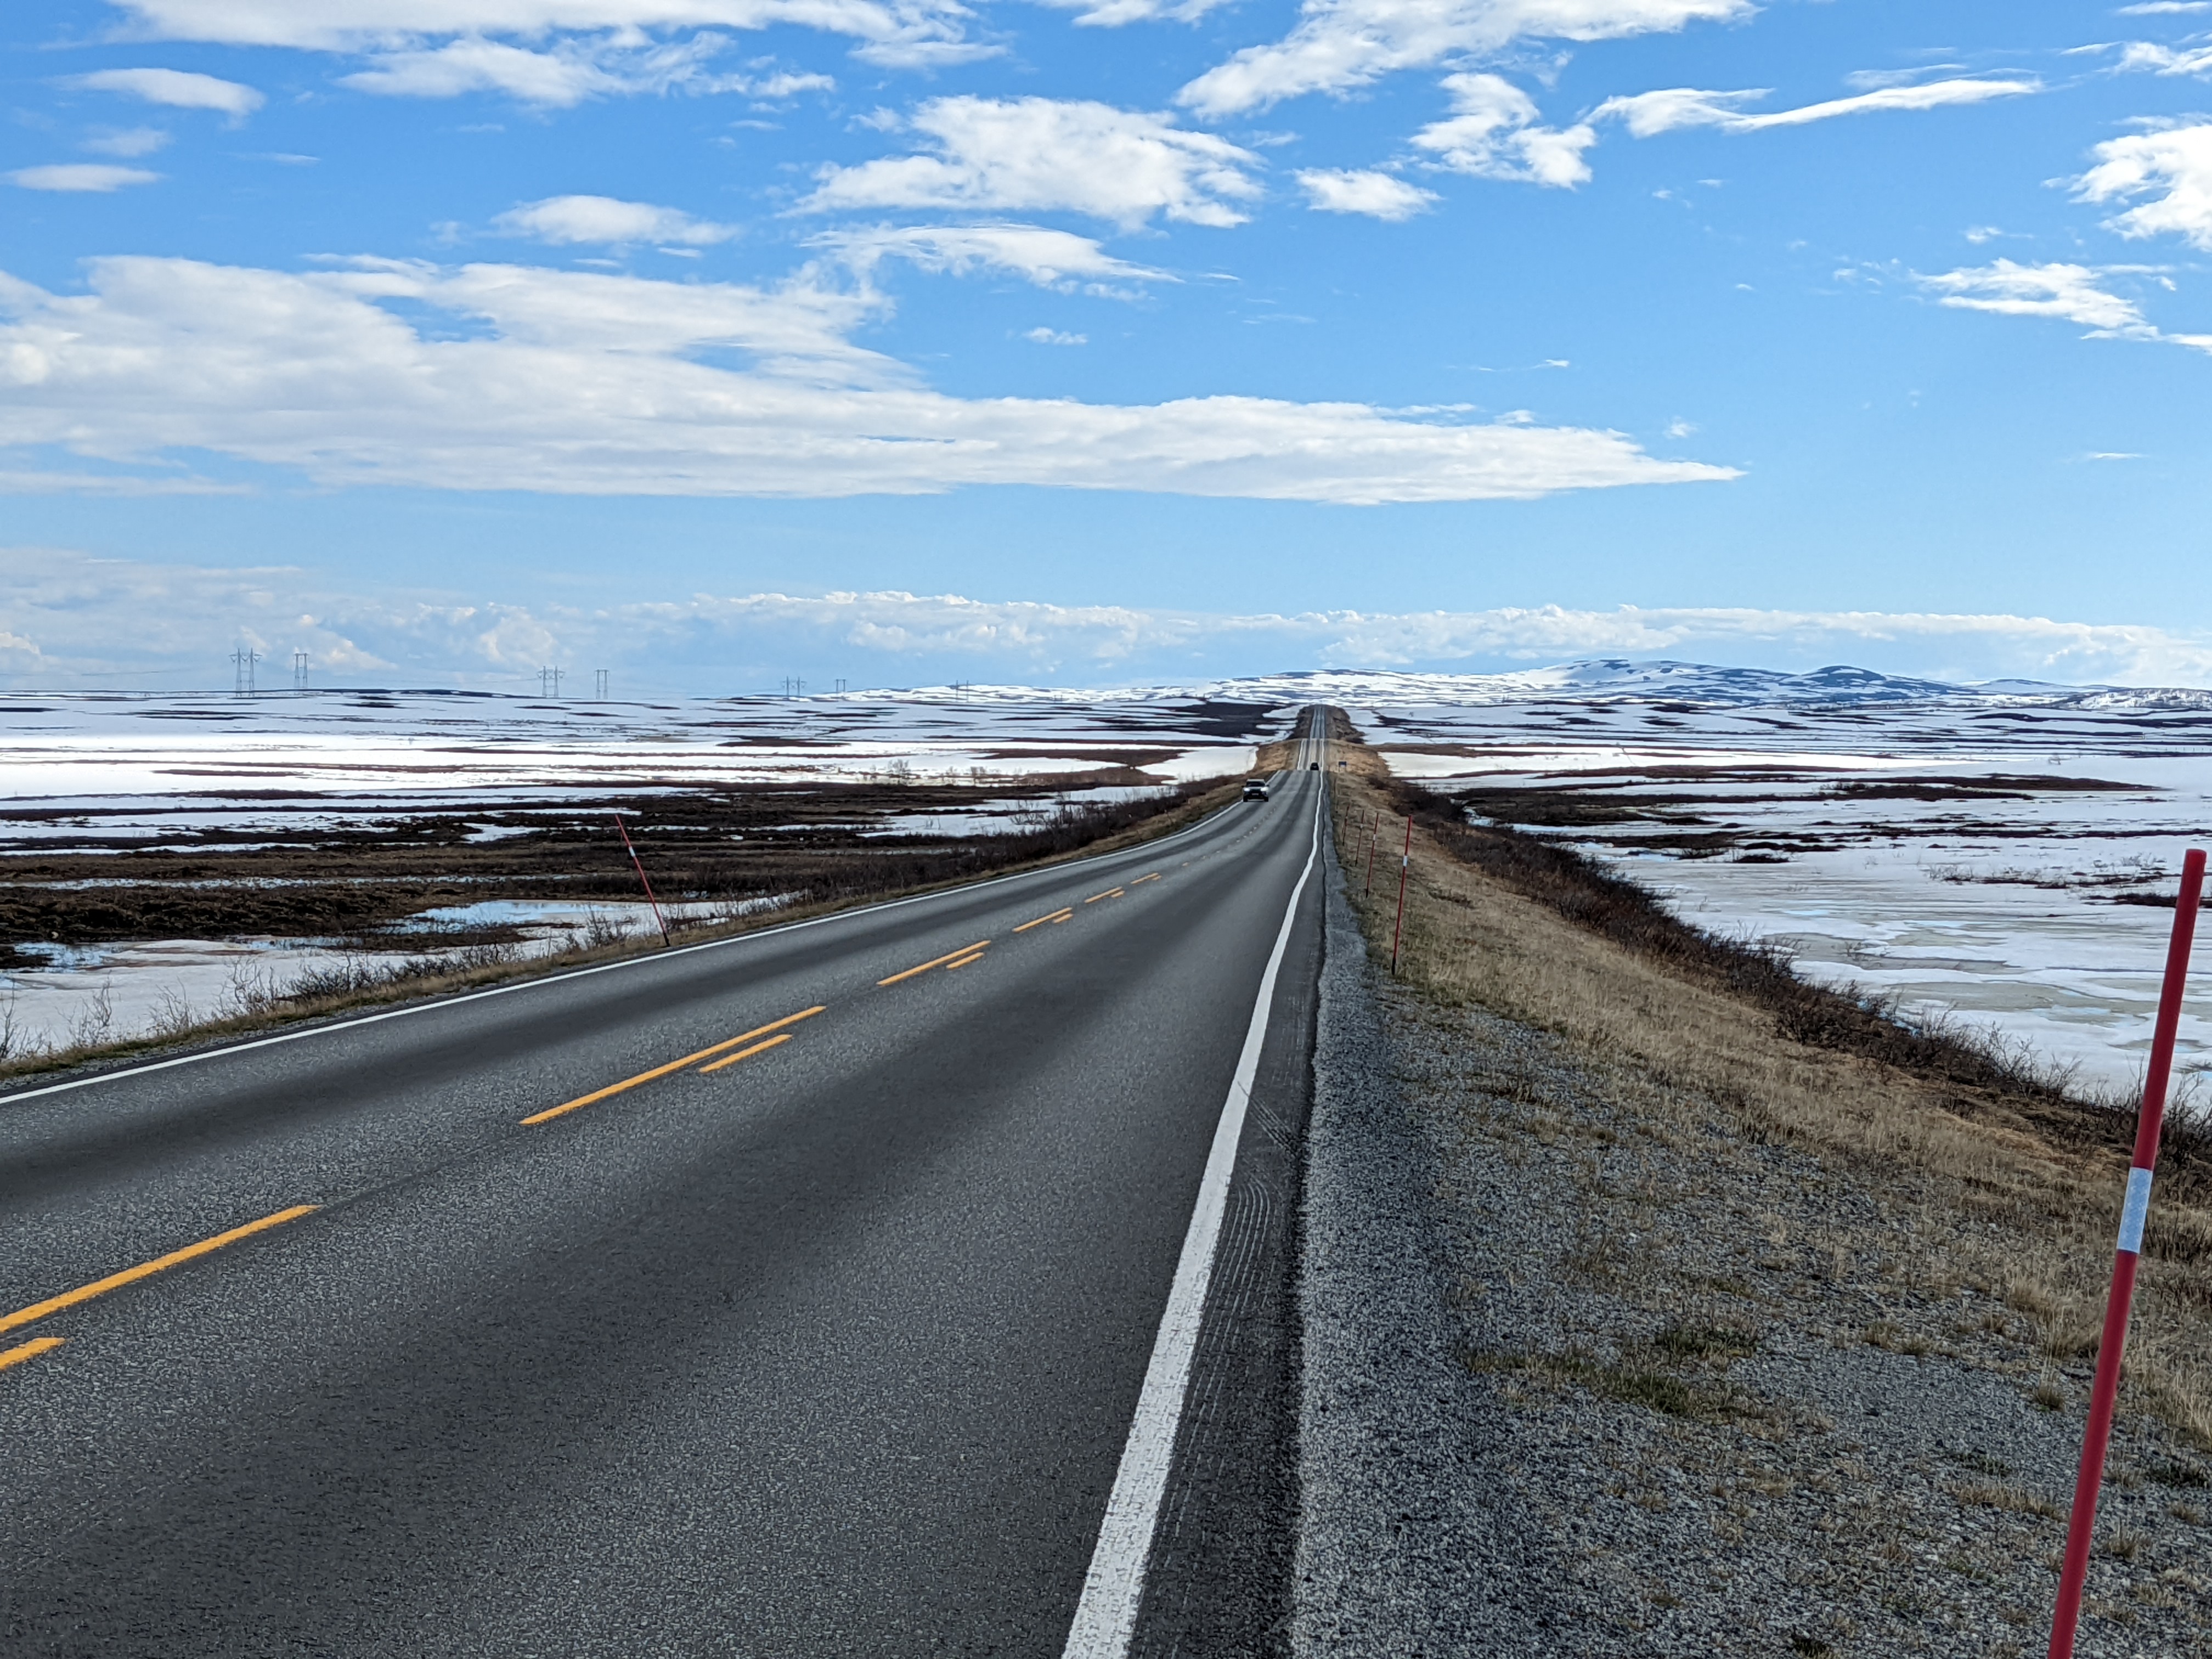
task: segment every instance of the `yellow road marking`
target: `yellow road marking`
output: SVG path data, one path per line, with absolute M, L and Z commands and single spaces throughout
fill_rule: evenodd
M 1094 896 L 1083 901 L 1086 904 L 1098 902 L 1104 899 L 1114 898 L 1124 896 L 1126 889 L 1118 887 L 1113 890 Z
M 946 971 L 953 971 L 981 960 L 983 953 L 978 952 L 953 962 L 947 965 Z
M 1161 872 L 1154 872 L 1137 878 L 1128 884 L 1132 886 L 1152 880 L 1159 879 Z
M 944 964 L 980 952 L 993 941 L 986 939 L 877 981 L 879 986 L 889 986 Z
M 1040 917 L 1016 927 L 1012 931 L 1018 933 L 1042 925 L 1061 922 L 1072 917 L 1073 914 L 1073 907 L 1066 907 L 1048 915 Z
M 44 1301 L 23 1308 L 0 1318 L 0 1334 L 77 1305 L 225 1247 L 229 1244 L 313 1212 L 318 1206 L 304 1205 L 293 1206 Z M 32 1356 L 18 1350 L 23 1358 Z
M 56 1338 L 39 1338 L 0 1352 L 0 1371 L 28 1360 L 63 1345 L 63 1340 Z
M 712 1073 L 789 1041 L 793 1034 L 785 1032 L 750 1046 L 700 1067 L 702 1074 Z
M 526 1117 L 520 1121 L 524 1126 L 534 1126 L 684 1068 L 775 1030 L 823 1012 L 826 1006 L 817 1006 L 714 1045 L 578 1098 Z

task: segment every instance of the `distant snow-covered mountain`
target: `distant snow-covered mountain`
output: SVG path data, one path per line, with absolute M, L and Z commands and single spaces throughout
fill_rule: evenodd
M 1607 657 L 1493 674 L 1326 670 L 1244 678 L 1193 688 L 1160 689 L 1155 695 L 1202 695 L 1229 700 L 1264 702 L 1317 702 L 1381 708 L 1466 707 L 1559 701 L 1589 703 L 1679 703 L 1705 708 L 1889 706 L 1956 701 L 1990 705 L 2170 709 L 2212 708 L 2212 692 L 2198 690 L 2072 686 L 2017 679 L 1969 685 L 1896 676 L 1839 664 L 1802 673 L 1673 661 L 1640 662 Z

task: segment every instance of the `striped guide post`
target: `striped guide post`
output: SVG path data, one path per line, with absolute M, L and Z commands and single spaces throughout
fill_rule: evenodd
M 629 836 L 621 814 L 617 812 L 613 815 L 625 848 L 640 878 L 665 946 L 672 944 L 668 927 L 635 848 Z
M 2071 1659 L 2080 1616 L 2096 1511 L 2119 1382 L 2122 1359 L 2160 1139 L 2185 979 L 2206 865 L 2205 852 L 2191 848 L 2185 855 L 2116 1254 L 2112 1283 L 2072 1509 L 2050 1646 L 2049 1659 Z
M 1391 967 L 1392 975 L 1396 975 L 1400 958 L 1407 877 L 1410 866 L 1410 850 L 1412 820 L 1409 813 L 1407 817 L 1405 848 L 1401 859 L 1401 879 Z

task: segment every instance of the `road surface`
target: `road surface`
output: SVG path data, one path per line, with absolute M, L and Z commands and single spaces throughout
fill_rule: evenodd
M 1149 846 L 921 899 L 0 1097 L 0 1650 L 14 1656 L 484 1655 L 1224 1655 L 1282 1652 L 1294 1517 L 1292 1238 L 1318 957 L 1322 786 L 1312 744 L 1273 793 Z

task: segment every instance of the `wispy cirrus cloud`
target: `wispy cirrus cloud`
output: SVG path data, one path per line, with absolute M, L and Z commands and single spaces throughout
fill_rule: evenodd
M 2024 264 L 2002 258 L 1990 265 L 1916 277 L 1947 307 L 1999 314 L 2064 320 L 2087 328 L 2090 337 L 2166 342 L 2212 352 L 2212 335 L 2167 333 L 2149 322 L 2136 301 L 2114 292 L 2106 285 L 2114 275 L 2140 275 L 2140 268 L 2088 266 L 2068 263 Z
M 1732 132 L 1750 132 L 1864 114 L 1966 106 L 2043 92 L 2043 83 L 2033 78 L 1995 76 L 1948 79 L 1881 87 L 1848 97 L 1761 113 L 1747 112 L 1743 106 L 1771 95 L 1766 88 L 1726 91 L 1670 88 L 1607 100 L 1589 118 L 1593 121 L 1619 119 L 1634 137 L 1645 138 L 1686 128 L 1712 127 Z
M 824 287 L 805 271 L 779 288 L 665 282 L 511 265 L 436 266 L 368 258 L 304 275 L 169 258 L 111 258 L 90 261 L 88 292 L 64 295 L 0 275 L 0 446 L 56 446 L 101 459 L 146 461 L 198 450 L 291 470 L 324 483 L 599 494 L 806 496 L 931 492 L 982 483 L 1364 503 L 1530 497 L 1565 489 L 1727 480 L 1732 468 L 1651 456 L 1619 432 L 1364 405 L 1217 395 L 1128 406 L 1047 399 L 956 398 L 927 389 L 907 366 L 853 343 L 852 332 L 887 307 L 880 295 Z

